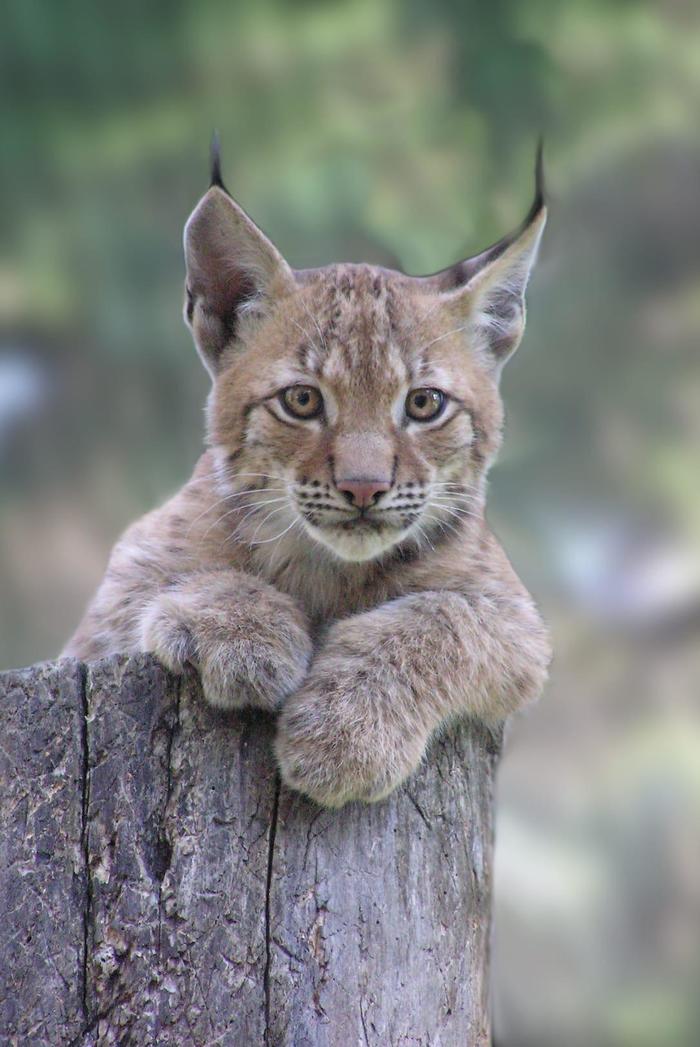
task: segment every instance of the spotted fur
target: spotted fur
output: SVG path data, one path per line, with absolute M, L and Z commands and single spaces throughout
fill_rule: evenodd
M 189 663 L 199 668 L 207 700 L 223 708 L 248 704 L 279 711 L 276 751 L 284 781 L 325 805 L 381 798 L 416 768 L 431 735 L 456 714 L 496 723 L 540 694 L 551 652 L 541 618 L 484 519 L 485 477 L 500 444 L 503 412 L 497 383 L 502 365 L 518 344 L 524 325 L 524 291 L 546 216 L 541 197 L 518 232 L 478 256 L 432 277 L 415 278 L 369 265 L 340 265 L 295 272 L 225 191 L 220 174 L 187 223 L 185 242 L 187 262 L 186 317 L 213 382 L 207 409 L 208 446 L 188 484 L 168 503 L 133 525 L 116 545 L 102 584 L 65 653 L 89 660 L 119 651 L 153 651 L 176 673 Z M 290 416 L 279 393 L 297 384 L 321 391 L 323 409 L 316 418 Z M 415 421 L 406 414 L 407 393 L 422 388 L 442 391 L 445 407 L 432 421 Z M 367 505 L 360 505 L 351 489 L 360 481 L 378 488 Z

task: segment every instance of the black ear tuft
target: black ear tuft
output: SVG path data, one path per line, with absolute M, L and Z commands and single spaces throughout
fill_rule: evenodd
M 221 149 L 220 136 L 218 130 L 215 130 L 212 136 L 210 151 L 210 187 L 216 187 L 220 188 L 229 195 L 231 195 L 223 182 L 221 171 Z
M 535 162 L 535 192 L 533 201 L 525 218 L 519 227 L 482 252 L 429 276 L 415 278 L 438 291 L 448 291 L 464 286 L 479 272 L 506 252 L 528 229 L 546 207 L 546 195 L 543 159 L 543 140 L 541 136 L 537 144 Z
M 523 228 L 526 228 L 529 224 L 543 208 L 546 204 L 546 192 L 543 157 L 543 136 L 540 136 L 537 143 L 535 165 L 535 196 L 529 212 L 523 224 Z

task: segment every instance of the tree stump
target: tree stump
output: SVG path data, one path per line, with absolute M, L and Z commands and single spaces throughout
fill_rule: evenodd
M 399 791 L 374 807 L 354 804 L 337 811 L 324 810 L 279 785 L 271 752 L 273 723 L 258 714 L 221 714 L 204 705 L 195 675 L 175 679 L 149 656 L 119 657 L 85 666 L 70 659 L 0 676 L 2 798 L 0 809 L 0 1040 L 13 1045 L 159 1045 L 311 1047 L 479 1047 L 489 1044 L 488 964 L 492 839 L 492 789 L 498 746 L 489 732 L 476 725 L 458 725 L 435 741 L 422 769 Z

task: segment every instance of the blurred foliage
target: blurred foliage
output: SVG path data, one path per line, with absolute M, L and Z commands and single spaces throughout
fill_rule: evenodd
M 530 202 L 534 140 L 544 131 L 552 202 L 551 223 L 531 290 L 527 340 L 503 377 L 509 420 L 505 450 L 492 479 L 492 517 L 522 572 L 547 606 L 559 658 L 547 701 L 522 725 L 502 777 L 496 960 L 498 1023 L 504 1047 L 690 1045 L 700 1039 L 698 937 L 689 934 L 699 910 L 700 855 L 689 827 L 700 818 L 697 639 L 700 616 L 700 353 L 700 141 L 700 12 L 692 0 L 491 0 L 369 0 L 242 3 L 176 0 L 100 5 L 81 0 L 6 0 L 0 37 L 0 594 L 0 666 L 52 656 L 72 629 L 121 527 L 183 482 L 200 452 L 206 380 L 181 321 L 183 222 L 207 183 L 207 149 L 213 127 L 222 133 L 226 182 L 295 266 L 364 259 L 429 272 L 486 245 L 519 221 Z

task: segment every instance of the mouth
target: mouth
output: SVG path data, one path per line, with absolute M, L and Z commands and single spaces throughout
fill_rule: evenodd
M 307 522 L 315 529 L 327 532 L 362 535 L 398 532 L 404 529 L 405 525 L 394 520 L 389 520 L 379 515 L 370 513 L 364 510 L 359 510 L 351 515 L 327 520 L 307 517 Z
M 313 538 L 331 551 L 341 560 L 359 562 L 370 560 L 380 556 L 402 539 L 411 529 L 359 511 L 349 518 L 330 520 L 304 519 L 305 526 Z
M 336 528 L 346 532 L 379 532 L 387 529 L 390 525 L 385 521 L 369 516 L 362 511 L 351 519 L 337 523 L 329 524 L 330 528 Z

